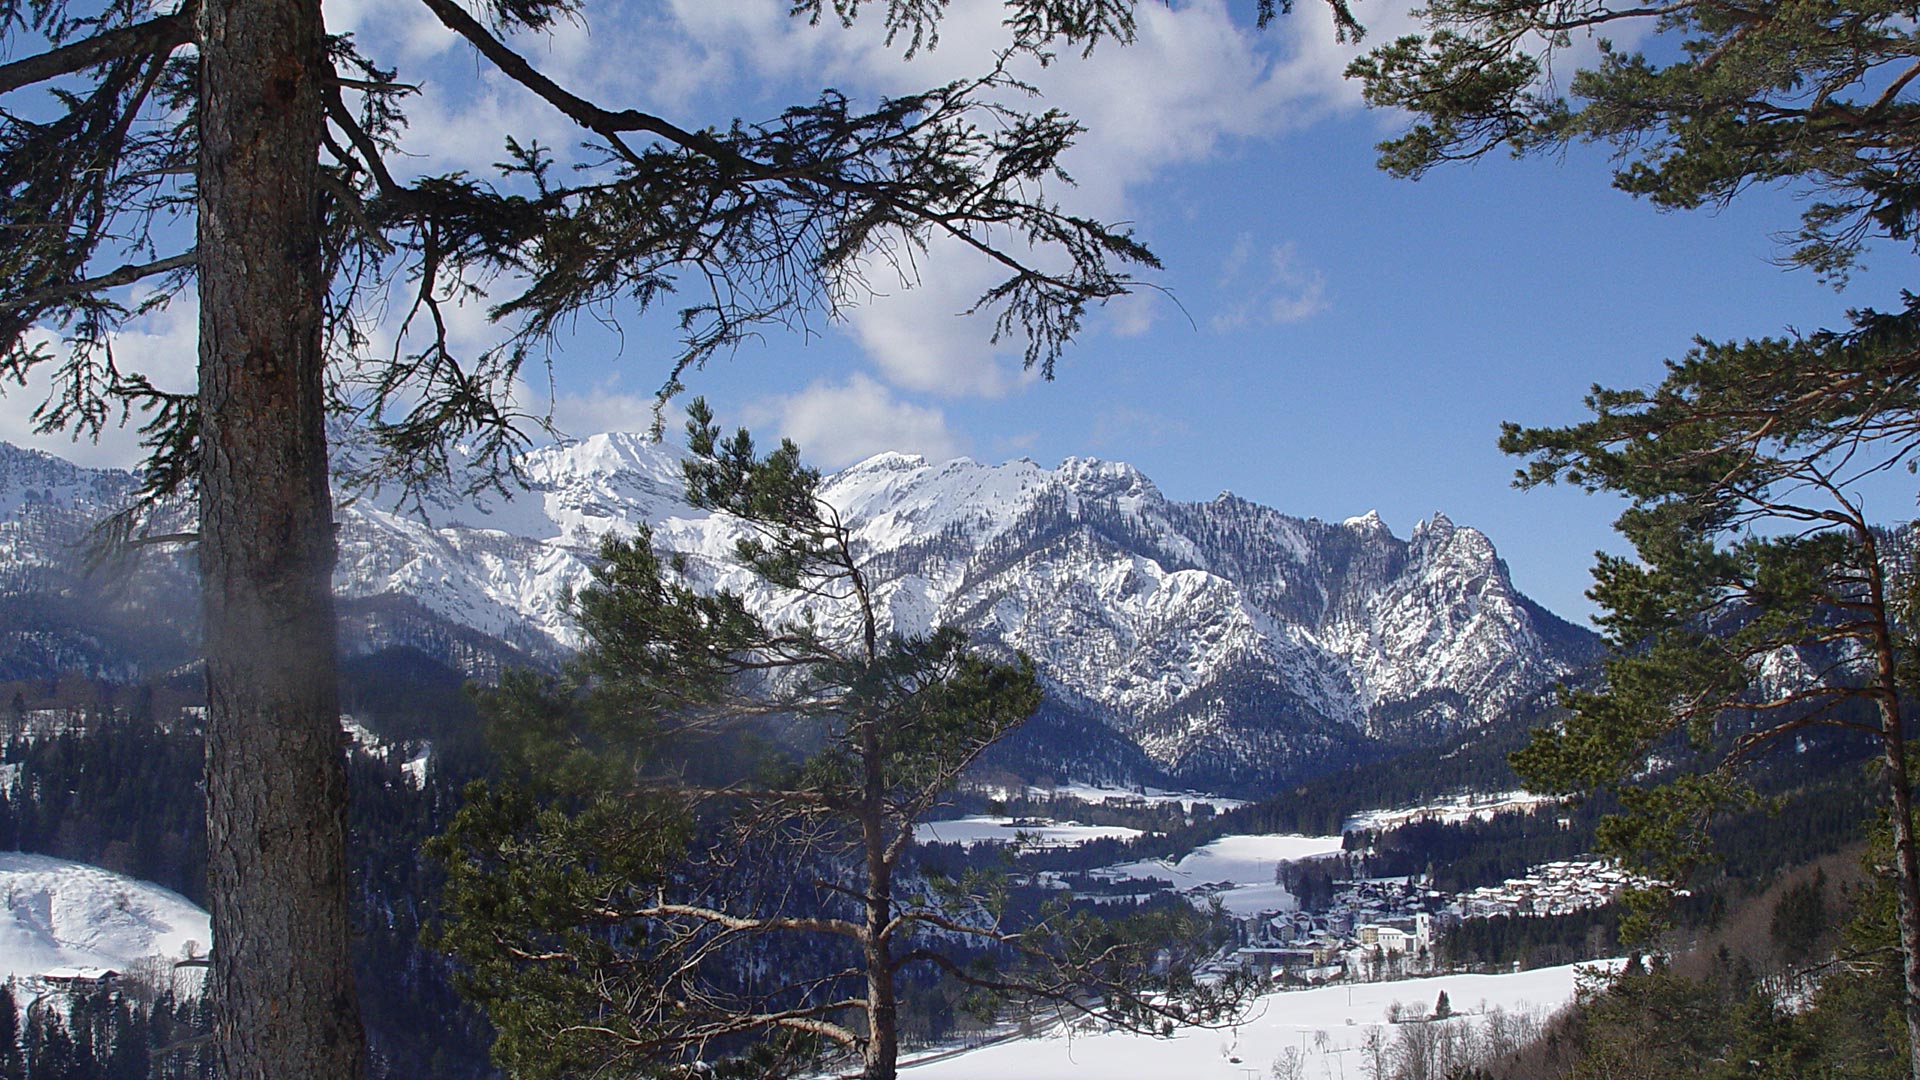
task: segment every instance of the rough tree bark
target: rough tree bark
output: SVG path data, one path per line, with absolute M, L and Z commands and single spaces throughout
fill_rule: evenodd
M 1904 995 L 1903 1016 L 1906 1024 L 1910 1077 L 1920 1080 L 1920 853 L 1916 852 L 1913 811 L 1904 738 L 1896 708 L 1883 700 L 1881 710 L 1883 741 L 1883 768 L 1889 787 L 1889 815 L 1893 836 L 1896 883 L 1896 919 L 1900 944 Z
M 228 1080 L 350 1080 L 362 1074 L 362 1037 L 349 960 L 343 739 L 338 721 L 334 613 L 330 582 L 334 553 L 323 416 L 322 303 L 318 169 L 325 53 L 319 0 L 206 0 L 200 13 L 201 115 L 199 188 L 201 561 L 209 707 L 206 768 L 213 933 L 213 994 L 219 1075 Z
M 1888 819 L 1892 834 L 1896 896 L 1896 920 L 1901 953 L 1904 996 L 1903 1012 L 1908 1040 L 1909 1077 L 1920 1080 L 1920 850 L 1916 849 L 1911 782 L 1901 711 L 1898 656 L 1879 545 L 1873 532 L 1862 520 L 1855 531 L 1866 573 L 1875 662 L 1876 702 L 1880 725 L 1883 777 L 1888 786 Z

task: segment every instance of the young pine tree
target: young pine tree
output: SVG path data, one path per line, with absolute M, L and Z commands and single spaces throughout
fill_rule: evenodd
M 981 752 L 1032 714 L 1041 698 L 1031 661 L 985 658 L 953 627 L 914 636 L 893 635 L 880 621 L 880 598 L 854 535 L 790 442 L 762 457 L 745 431 L 723 440 L 702 402 L 691 404 L 688 499 L 739 524 L 735 557 L 765 592 L 789 599 L 797 616 L 770 620 L 734 592 L 696 588 L 692 559 L 655 552 L 650 535 L 606 539 L 591 584 L 570 601 L 587 644 L 562 677 L 514 673 L 484 699 L 504 764 L 499 778 L 469 789 L 467 804 L 434 848 L 448 869 L 445 945 L 468 966 L 463 988 L 486 1008 L 499 1032 L 495 1058 L 515 1076 L 542 1077 L 704 1061 L 752 1075 L 790 1075 L 827 1056 L 854 1060 L 866 1080 L 893 1080 L 900 1047 L 901 986 L 936 973 L 989 1000 L 1094 1014 L 1146 1032 L 1232 1016 L 1244 984 L 1200 984 L 1191 968 L 1205 920 L 1188 910 L 1114 923 L 1053 908 L 1027 920 L 1011 919 L 1003 883 L 942 881 L 913 868 L 914 828 Z M 750 722 L 814 747 L 719 788 L 675 779 L 704 768 L 717 739 L 737 738 Z

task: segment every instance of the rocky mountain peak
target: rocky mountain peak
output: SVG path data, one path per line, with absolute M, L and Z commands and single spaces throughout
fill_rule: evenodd
M 1248 791 L 1348 761 L 1372 740 L 1418 741 L 1482 724 L 1569 672 L 1580 651 L 1579 635 L 1518 597 L 1486 536 L 1435 515 L 1398 540 L 1375 512 L 1332 526 L 1229 496 L 1198 504 L 1172 501 L 1127 463 L 1076 457 L 1049 471 L 1026 458 L 998 465 L 884 453 L 825 479 L 823 493 L 851 523 L 894 630 L 915 634 L 943 624 L 963 626 L 988 650 L 1032 655 L 1050 691 L 1050 713 L 1081 733 L 1100 730 L 1169 777 Z M 633 433 L 610 433 L 532 452 L 521 462 L 528 488 L 506 496 L 432 502 L 423 515 L 364 500 L 342 507 L 337 589 L 348 599 L 406 598 L 411 628 L 431 619 L 500 640 L 530 655 L 549 655 L 575 643 L 558 598 L 585 581 L 600 536 L 649 524 L 659 545 L 689 552 L 700 584 L 738 589 L 773 618 L 797 617 L 803 601 L 755 587 L 729 560 L 737 525 L 683 504 L 679 449 Z M 132 478 L 0 452 L 0 476 L 72 476 L 76 500 L 103 509 Z
M 1148 478 L 1131 464 L 1094 458 L 1082 458 L 1074 457 L 1065 459 L 1057 471 L 1058 475 L 1082 497 L 1088 498 L 1133 496 L 1160 499 L 1161 494 Z
M 845 474 L 901 472 L 913 471 L 925 468 L 928 463 L 926 458 L 920 455 L 889 451 L 885 451 L 874 455 L 845 469 Z M 969 459 L 958 459 L 964 461 Z
M 1344 528 L 1363 533 L 1370 533 L 1388 530 L 1377 509 L 1369 509 L 1365 514 L 1345 519 L 1341 524 Z

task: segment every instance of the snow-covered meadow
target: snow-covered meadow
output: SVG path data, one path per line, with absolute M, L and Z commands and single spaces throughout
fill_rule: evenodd
M 0 981 L 10 976 L 26 979 L 57 968 L 128 970 L 138 959 L 153 956 L 176 959 L 191 951 L 204 957 L 211 943 L 209 914 L 171 890 L 94 866 L 35 854 L 0 852 L 0 896 L 6 907 L 0 914 Z
M 1499 814 L 1525 812 L 1562 801 L 1559 796 L 1536 794 L 1522 790 L 1491 794 L 1467 794 L 1410 807 L 1372 810 L 1353 815 L 1342 824 L 1344 833 L 1359 830 L 1387 830 L 1418 821 L 1457 823 L 1470 820 L 1488 820 Z
M 1009 844 L 1018 839 L 1032 847 L 1067 847 L 1097 839 L 1131 840 L 1143 834 L 1141 830 L 1120 826 L 1099 826 L 1047 820 L 1025 820 L 1001 816 L 976 815 L 955 819 L 924 822 L 915 827 L 915 843 L 959 843 L 970 847 L 977 844 Z
M 1127 788 L 1099 786 L 1081 783 L 1069 783 L 1051 786 L 1027 786 L 1022 793 L 1035 799 L 1070 798 L 1093 804 L 1102 804 L 1114 802 L 1157 805 L 1178 802 L 1184 810 L 1190 812 L 1196 804 L 1205 803 L 1220 811 L 1230 810 L 1246 805 L 1248 801 L 1195 791 L 1173 791 L 1152 787 Z M 1001 798 L 1011 793 L 1002 791 Z
M 1388 1019 L 1397 1004 L 1406 1016 L 1428 1016 L 1442 990 L 1447 994 L 1456 1018 L 1444 1022 L 1464 1031 L 1485 1025 L 1490 1015 L 1543 1017 L 1572 999 L 1580 972 L 1616 963 L 1574 965 L 1498 975 L 1449 975 L 1389 982 L 1346 984 L 1265 995 L 1237 1026 L 1214 1030 L 1188 1029 L 1164 1039 L 1113 1032 L 1094 1033 L 1056 1029 L 1037 1037 L 1003 1042 L 960 1054 L 934 1055 L 902 1066 L 914 1080 L 1167 1080 L 1244 1080 L 1270 1077 L 1276 1060 L 1293 1051 L 1301 1080 L 1357 1080 L 1366 1075 L 1369 1035 L 1385 1049 L 1392 1046 L 1402 1027 Z
M 1096 872 L 1112 879 L 1158 879 L 1170 881 L 1175 890 L 1192 895 L 1217 895 L 1229 913 L 1252 916 L 1261 912 L 1292 910 L 1298 905 L 1286 889 L 1274 882 L 1278 863 L 1338 853 L 1343 849 L 1341 836 L 1253 835 L 1227 835 L 1191 852 L 1177 861 L 1154 859 L 1125 863 Z

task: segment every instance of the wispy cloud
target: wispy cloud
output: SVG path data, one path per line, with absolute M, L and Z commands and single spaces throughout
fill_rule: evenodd
M 1223 306 L 1208 319 L 1210 327 L 1220 333 L 1258 325 L 1279 325 L 1304 321 L 1326 310 L 1330 303 L 1325 275 L 1302 260 L 1291 242 L 1270 248 L 1259 271 L 1248 266 L 1250 252 L 1244 235 L 1226 260 L 1220 283 Z
M 825 468 L 840 468 L 885 450 L 919 454 L 931 460 L 947 460 L 963 453 L 962 440 L 949 429 L 944 414 L 939 410 L 898 400 L 887 387 L 864 375 L 856 375 L 844 383 L 818 382 L 795 394 L 761 402 L 747 413 L 747 423 L 756 426 L 772 425 L 781 436 L 792 439 L 802 450 L 808 461 Z
M 552 420 L 558 429 L 569 437 L 580 438 L 603 432 L 649 433 L 654 429 L 657 416 L 661 433 L 670 440 L 678 440 L 685 415 L 676 407 L 670 405 L 658 412 L 658 397 L 653 394 L 638 394 L 621 390 L 618 378 L 609 378 L 583 393 L 562 392 L 554 396 L 551 405 Z M 536 409 L 543 403 L 534 397 L 533 404 Z
M 1172 166 L 1208 159 L 1234 140 L 1272 136 L 1360 103 L 1340 73 L 1356 48 L 1335 43 L 1325 15 L 1307 6 L 1263 33 L 1246 24 L 1227 0 L 1195 0 L 1189 3 L 1140 5 L 1138 40 L 1130 46 L 1104 45 L 1087 58 L 1072 51 L 1017 73 L 1039 90 L 1044 106 L 1062 108 L 1088 127 L 1064 161 L 1079 186 L 1055 185 L 1045 193 L 1076 211 L 1119 221 L 1137 217 L 1136 190 Z M 998 4 L 956 5 L 947 11 L 938 45 L 909 62 L 885 42 L 879 19 L 860 19 L 850 31 L 793 20 L 779 0 L 672 0 L 654 86 L 686 100 L 753 100 L 771 84 L 831 83 L 857 95 L 898 94 L 978 73 L 1006 41 Z M 873 292 L 848 309 L 848 325 L 882 381 L 905 390 L 949 396 L 1000 397 L 1024 385 L 1011 342 L 994 349 L 987 320 L 958 318 L 996 278 L 995 267 L 952 245 L 936 244 L 922 265 L 910 268 L 905 283 L 884 264 L 873 267 Z M 1324 306 L 1324 284 L 1309 270 L 1245 316 L 1266 321 L 1306 318 Z M 1120 337 L 1150 330 L 1161 300 L 1149 298 L 1112 307 L 1103 327 Z
M 1126 450 L 1143 445 L 1154 445 L 1191 435 L 1191 428 L 1184 420 L 1132 407 L 1116 407 L 1107 410 L 1095 418 L 1087 440 L 1094 448 L 1109 452 Z

